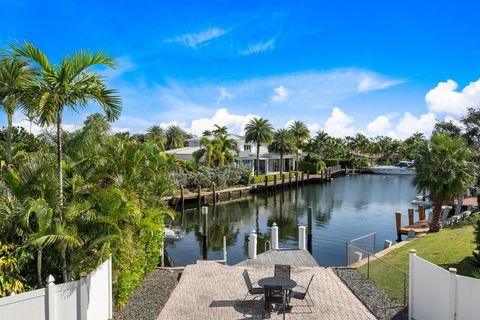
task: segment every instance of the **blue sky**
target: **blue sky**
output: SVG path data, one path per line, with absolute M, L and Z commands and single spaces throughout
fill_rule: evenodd
M 142 131 L 154 124 L 165 126 L 176 123 L 197 134 L 216 123 L 229 126 L 233 132 L 241 132 L 243 124 L 254 115 L 269 118 L 276 127 L 282 127 L 294 119 L 302 120 L 313 130 L 324 129 L 333 135 L 342 136 L 361 131 L 373 136 L 379 134 L 403 138 L 416 131 L 429 132 L 436 119 L 459 119 L 468 107 L 480 105 L 480 49 L 478 15 L 480 8 L 478 1 L 334 1 L 164 1 L 36 1 L 0 0 L 0 40 L 3 45 L 19 40 L 29 40 L 38 46 L 55 62 L 64 55 L 79 49 L 103 50 L 117 58 L 117 70 L 99 70 L 108 77 L 110 86 L 118 89 L 124 101 L 124 109 L 121 119 L 113 124 L 114 130 Z M 93 106 L 76 114 L 65 114 L 66 129 L 81 125 L 86 115 L 99 109 Z M 26 125 L 21 114 L 15 116 L 16 124 Z

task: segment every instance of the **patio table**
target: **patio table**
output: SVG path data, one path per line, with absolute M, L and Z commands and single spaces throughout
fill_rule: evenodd
M 288 291 L 292 289 L 297 286 L 297 284 L 294 280 L 285 278 L 275 277 L 268 277 L 266 278 L 261 279 L 258 281 L 259 287 L 260 285 L 263 289 L 265 286 L 277 286 L 282 288 L 283 294 L 283 304 L 282 304 L 284 312 L 283 313 L 283 317 L 285 317 L 285 312 L 287 309 L 286 304 L 287 298 L 286 296 Z

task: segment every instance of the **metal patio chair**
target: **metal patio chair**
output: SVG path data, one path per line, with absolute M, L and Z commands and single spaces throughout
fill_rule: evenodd
M 274 277 L 276 277 L 290 279 L 291 271 L 291 267 L 292 266 L 288 265 L 275 264 L 274 269 Z

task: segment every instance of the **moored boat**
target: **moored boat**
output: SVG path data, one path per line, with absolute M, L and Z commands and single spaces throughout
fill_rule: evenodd
M 414 163 L 412 162 L 404 161 L 400 161 L 400 162 L 394 165 L 386 166 L 377 166 L 368 168 L 369 171 L 375 174 L 394 175 L 413 175 L 415 174 Z

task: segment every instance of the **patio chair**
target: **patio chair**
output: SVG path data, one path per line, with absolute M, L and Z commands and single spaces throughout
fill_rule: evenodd
M 289 265 L 285 265 L 275 264 L 274 269 L 274 277 L 276 277 L 290 279 L 291 270 L 291 266 Z
M 292 298 L 300 300 L 305 300 L 307 303 L 307 305 L 310 309 L 311 312 L 311 306 L 315 306 L 314 305 L 314 303 L 309 293 L 309 288 L 314 278 L 314 275 L 312 275 L 310 280 L 304 292 L 293 291 L 293 290 L 289 293 L 289 297 L 287 298 L 291 299 Z M 311 305 L 310 304 L 307 300 L 307 295 L 311 303 Z M 300 287 L 304 288 L 304 287 L 299 285 L 298 287 Z
M 260 287 L 254 287 L 252 283 L 247 270 L 245 269 L 242 274 L 246 285 L 248 289 L 248 291 L 243 301 L 245 301 L 248 295 L 261 295 L 264 293 L 264 289 Z
M 284 294 L 281 286 L 274 286 L 266 285 L 264 288 L 265 298 L 264 302 L 265 310 L 269 311 L 272 304 L 280 305 L 282 305 L 282 306 L 288 302 L 284 299 Z

